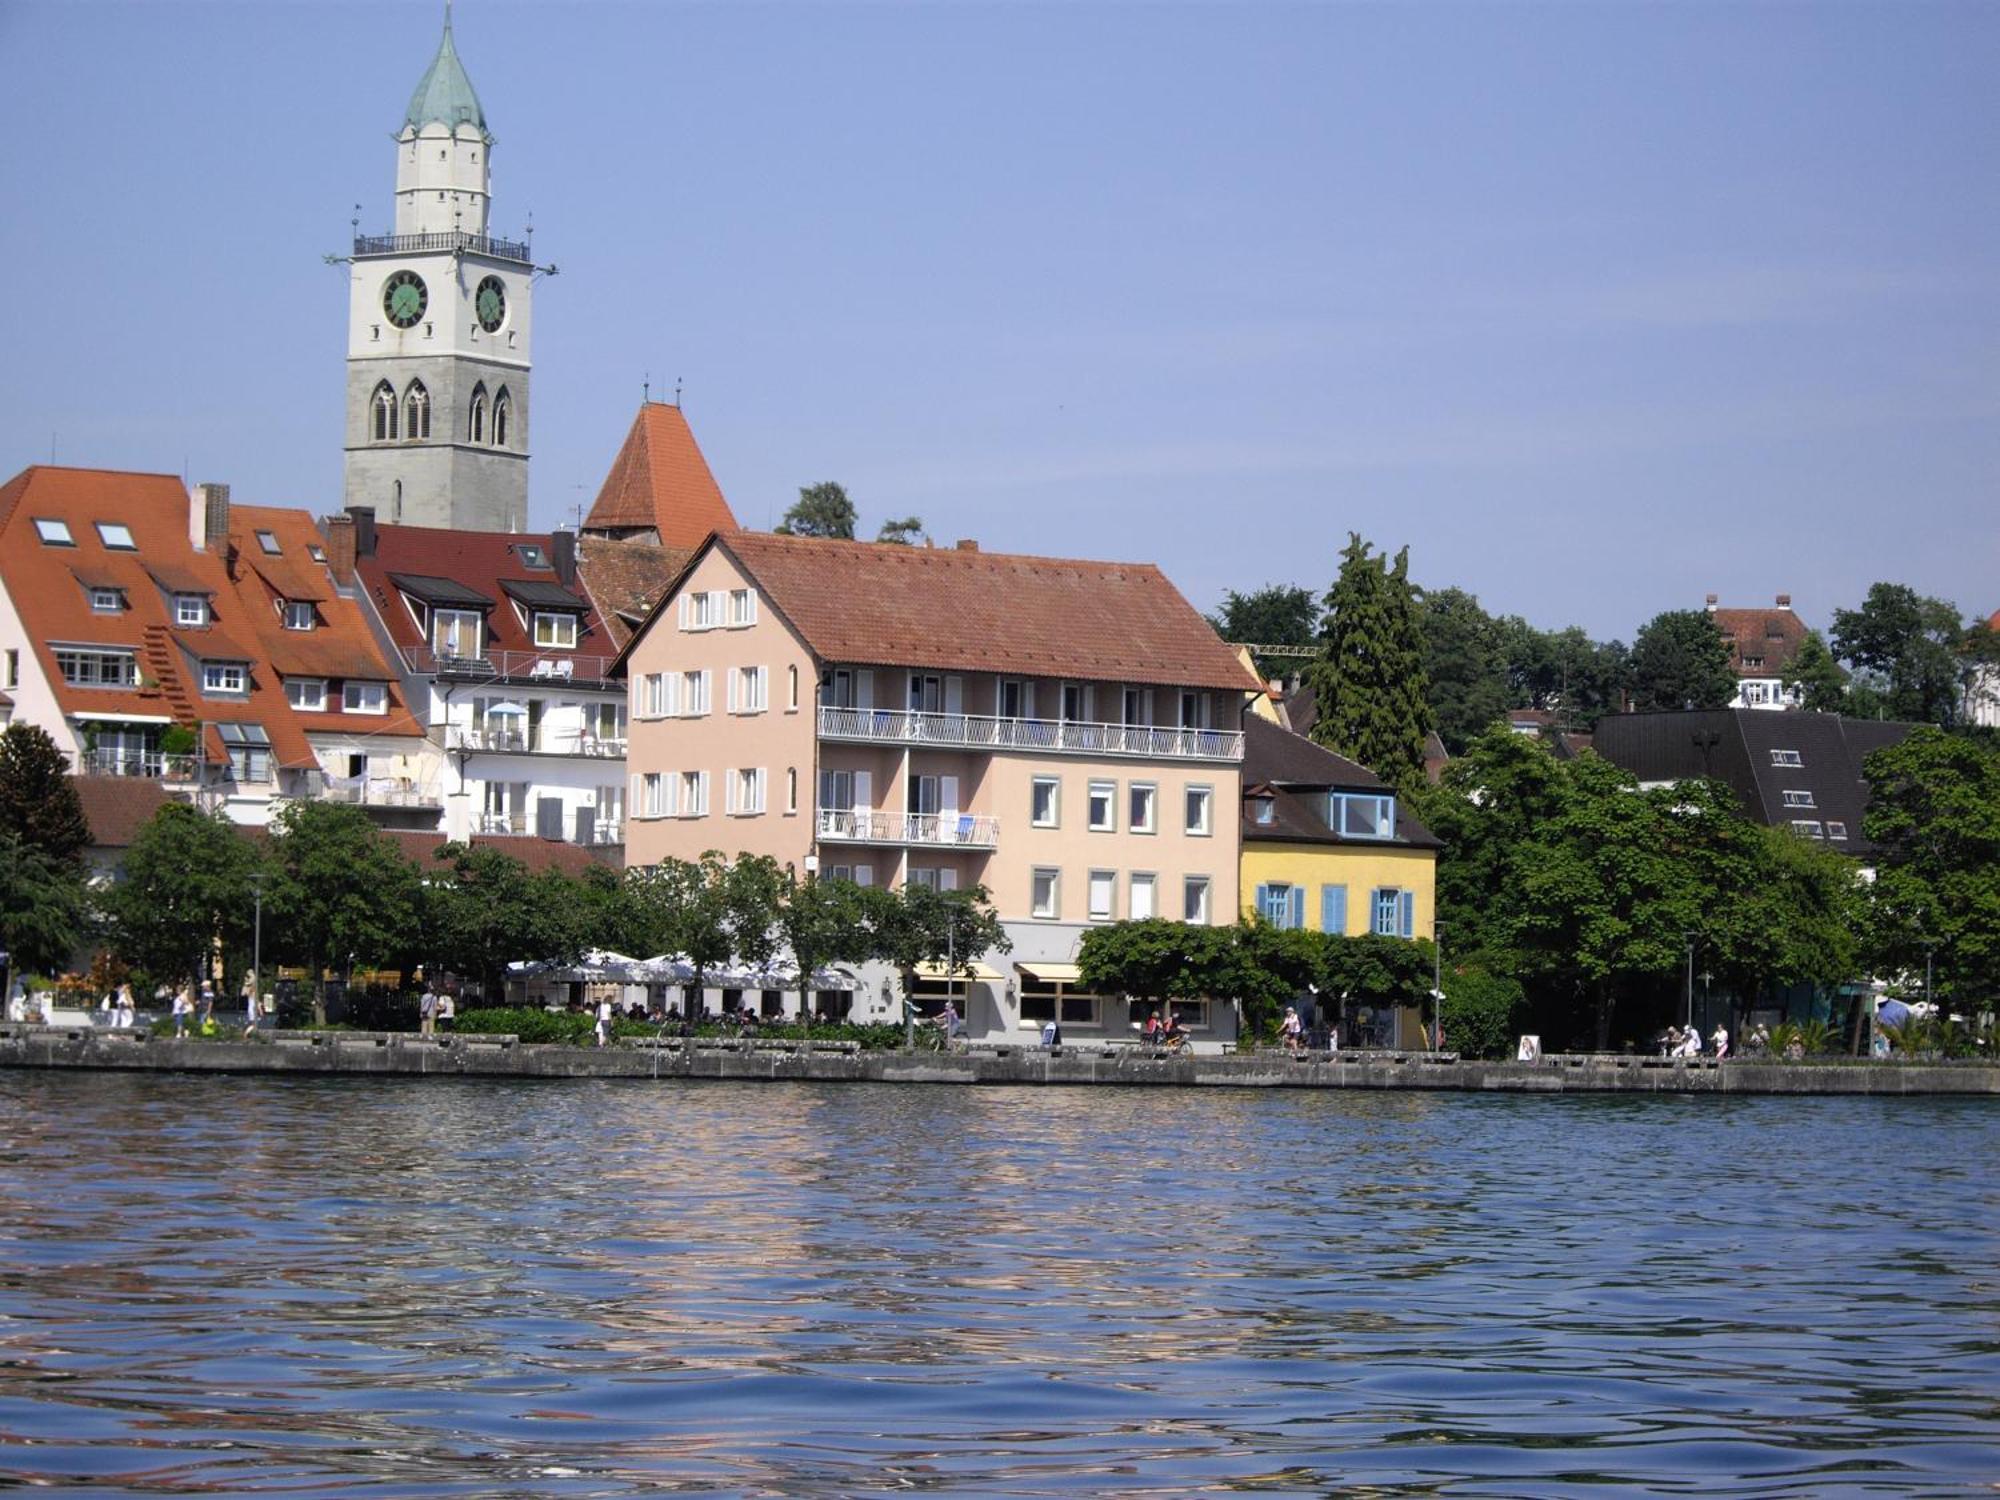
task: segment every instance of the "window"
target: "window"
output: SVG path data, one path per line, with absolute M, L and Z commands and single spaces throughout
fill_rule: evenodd
M 1150 834 L 1156 832 L 1157 790 L 1155 785 L 1148 783 L 1133 783 L 1128 786 L 1128 829 L 1134 833 Z
M 1031 784 L 1031 824 L 1036 827 L 1051 828 L 1059 826 L 1059 804 L 1060 780 L 1054 777 L 1034 777 Z
M 1062 683 L 1060 689 L 1061 720 L 1066 723 L 1083 721 L 1088 717 L 1089 693 L 1087 685 L 1075 683 Z
M 1373 892 L 1371 907 L 1371 931 L 1379 935 L 1412 937 L 1414 927 L 1414 893 L 1396 888 L 1379 888 Z
M 1122 692 L 1122 724 L 1129 726 L 1141 726 L 1149 723 L 1151 718 L 1151 691 L 1145 688 L 1128 686 Z
M 10 690 L 19 687 L 19 648 L 7 648 L 4 657 L 4 687 Z
M 285 601 L 283 607 L 283 624 L 286 629 L 297 631 L 311 631 L 316 627 L 317 617 L 314 605 L 308 601 Z
M 128 527 L 121 523 L 100 521 L 95 524 L 101 542 L 107 549 L 120 550 L 136 550 L 136 545 Z
M 710 710 L 710 672 L 706 669 L 681 674 L 680 715 L 686 717 L 706 716 Z
M 1150 919 L 1156 915 L 1156 877 L 1151 874 L 1134 873 L 1129 878 L 1128 918 L 1132 920 Z
M 1770 752 L 1771 765 L 1779 767 L 1803 767 L 1802 753 L 1794 749 L 1782 749 L 1772 748 Z
M 796 664 L 788 667 L 788 681 L 787 712 L 796 712 L 799 707 L 799 672 Z
M 233 778 L 239 782 L 262 783 L 271 780 L 271 753 L 268 733 L 260 723 L 220 723 L 217 728 L 229 757 Z
M 372 399 L 373 439 L 378 442 L 395 440 L 398 430 L 398 404 L 393 388 L 385 380 L 376 386 Z
M 638 816 L 642 818 L 659 818 L 671 814 L 666 799 L 666 787 L 669 779 L 661 772 L 647 772 L 640 775 Z
M 350 713 L 367 714 L 383 714 L 387 712 L 387 685 L 383 681 L 347 680 L 343 685 L 342 702 L 343 710 Z
M 472 393 L 469 412 L 469 438 L 472 443 L 483 443 L 486 438 L 488 397 L 482 381 L 475 385 Z
M 1212 814 L 1213 792 L 1209 786 L 1191 786 L 1186 789 L 1184 820 L 1186 833 L 1198 836 L 1209 836 L 1212 831 Z
M 1249 814 L 1252 822 L 1259 826 L 1269 826 L 1275 823 L 1275 796 L 1268 791 L 1249 795 L 1247 799 Z
M 941 889 L 941 870 L 937 867 L 911 866 L 908 871 L 906 886 L 919 887 L 934 891 Z
M 218 661 L 203 663 L 202 691 L 205 695 L 243 696 L 248 694 L 247 663 Z
M 44 544 L 59 546 L 74 546 L 74 542 L 66 522 L 60 519 L 36 518 L 34 523 L 40 539 Z
M 1334 792 L 1330 794 L 1326 821 L 1332 830 L 1346 838 L 1389 840 L 1395 836 L 1395 800 L 1393 796 Z
M 1205 876 L 1188 876 L 1184 878 L 1183 920 L 1189 924 L 1206 925 L 1210 923 L 1210 879 Z
M 1257 913 L 1271 925 L 1282 928 L 1304 928 L 1304 887 L 1283 883 L 1271 883 L 1257 886 L 1255 897 Z
M 1113 919 L 1117 878 L 1114 871 L 1092 870 L 1088 878 L 1088 918 L 1094 921 L 1108 921 Z
M 1108 781 L 1091 781 L 1088 788 L 1088 827 L 1093 831 L 1115 831 L 1115 806 L 1116 784 Z
M 819 804 L 822 809 L 833 811 L 851 811 L 856 805 L 855 773 L 851 771 L 824 769 L 820 772 Z
M 681 604 L 681 628 L 692 631 L 717 628 L 723 621 L 722 601 L 724 596 L 718 591 L 701 591 L 683 594 Z
M 66 684 L 73 686 L 129 687 L 138 685 L 139 680 L 136 653 L 124 650 L 69 648 L 58 647 L 53 653 L 58 669 Z M 18 656 L 9 662 L 10 674 L 18 674 Z
M 271 556 L 281 555 L 282 550 L 279 541 L 274 532 L 260 529 L 253 534 L 262 552 Z
M 729 595 L 729 621 L 732 627 L 743 627 L 755 625 L 757 615 L 755 591 L 746 588 L 731 591 Z
M 325 710 L 327 682 L 321 678 L 286 678 L 285 685 L 287 700 L 294 709 L 310 712 L 319 712 Z
M 727 811 L 732 815 L 745 816 L 761 815 L 766 809 L 766 772 L 763 768 L 734 770 L 728 775 Z
M 207 597 L 201 594 L 181 593 L 173 596 L 176 626 L 196 628 L 205 627 L 209 622 L 209 610 Z
M 1821 825 L 1817 820 L 1801 820 L 1795 819 L 1790 823 L 1793 830 L 1805 837 L 1814 838 L 1820 837 L 1822 832 Z
M 1051 868 L 1037 868 L 1032 871 L 1031 882 L 1031 916 L 1043 919 L 1056 919 L 1059 915 L 1059 871 Z
M 669 699 L 669 687 L 673 679 L 668 674 L 655 672 L 641 675 L 638 681 L 638 716 L 643 719 L 654 719 L 669 715 L 672 711 Z
M 513 548 L 525 569 L 536 571 L 548 571 L 552 567 L 541 544 L 531 543 L 520 543 Z
M 796 815 L 798 808 L 798 771 L 796 767 L 787 768 L 786 805 L 785 809 L 786 815 Z
M 932 674 L 911 674 L 909 681 L 909 707 L 913 712 L 928 713 L 940 713 L 944 708 L 944 686 L 942 677 Z
M 1347 933 L 1347 887 L 1343 885 L 1322 885 L 1321 890 L 1321 908 L 1320 931 L 1339 935 Z
M 687 817 L 706 817 L 708 810 L 708 773 L 704 771 L 681 772 L 680 783 L 680 801 L 681 815 Z
M 1760 671 L 1764 668 L 1764 659 L 1761 655 L 1751 656 L 1747 655 L 1742 658 L 1742 666 L 1745 670 Z
M 89 590 L 90 607 L 94 613 L 120 613 L 124 606 L 124 596 L 122 590 L 112 587 L 94 587 Z
M 1835 841 L 1846 841 L 1848 837 L 1845 821 L 1829 820 L 1825 825 L 1825 835 L 1828 840 Z
M 493 446 L 503 447 L 507 444 L 511 413 L 511 397 L 503 386 L 495 399 L 493 418 Z
M 567 612 L 537 612 L 533 616 L 534 642 L 539 647 L 573 649 L 578 642 L 578 616 Z
M 733 712 L 746 714 L 764 712 L 768 705 L 768 668 L 759 666 L 731 670 L 730 684 Z
M 1192 690 L 1184 690 L 1179 695 L 1178 707 L 1180 728 L 1209 728 L 1209 697 L 1204 693 Z
M 440 657 L 461 659 L 481 656 L 481 634 L 483 618 L 478 611 L 447 609 L 435 609 L 432 613 L 431 643 L 433 651 Z
M 1030 684 L 1020 679 L 1001 679 L 998 686 L 998 717 L 1012 719 L 1032 716 L 1032 690 Z
M 316 543 L 309 543 L 307 547 L 308 554 L 313 562 L 323 564 L 327 561 L 324 548 Z
M 1787 789 L 1782 792 L 1783 806 L 1787 808 L 1813 808 L 1816 804 L 1812 790 L 1799 790 Z

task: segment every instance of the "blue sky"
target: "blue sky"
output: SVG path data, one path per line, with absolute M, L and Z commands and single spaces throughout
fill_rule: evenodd
M 1204 608 L 1230 586 L 1326 581 L 1348 530 L 1411 552 L 1419 581 L 1469 587 L 1492 609 L 1625 638 L 1659 609 L 1790 595 L 1813 624 L 1887 577 L 1984 613 L 2000 607 L 2000 15 L 1996 5 L 524 4 L 460 0 L 455 34 L 495 135 L 495 229 L 512 234 L 533 214 L 537 256 L 562 268 L 537 289 L 532 519 L 552 526 L 594 496 L 650 375 L 656 396 L 684 379 L 687 415 L 742 521 L 775 521 L 803 483 L 840 479 L 873 523 L 915 511 L 940 540 L 973 535 L 989 548 L 1156 560 Z M 320 261 L 343 248 L 356 201 L 366 230 L 390 224 L 394 127 L 437 43 L 433 4 L 0 4 L 1 253 L 13 287 L 0 316 L 0 470 L 56 459 L 228 480 L 240 499 L 332 510 L 340 503 L 344 272 Z

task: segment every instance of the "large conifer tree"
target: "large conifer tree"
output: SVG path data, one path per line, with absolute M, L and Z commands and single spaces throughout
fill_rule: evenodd
M 1326 596 L 1327 616 L 1322 635 L 1323 652 L 1305 673 L 1318 698 L 1311 737 L 1321 744 L 1364 765 L 1403 791 L 1423 783 L 1424 740 L 1430 729 L 1423 624 L 1414 589 L 1409 581 L 1407 547 L 1391 560 L 1375 554 L 1358 533 L 1351 533 L 1336 581 Z
M 75 866 L 92 843 L 92 834 L 75 787 L 71 784 L 68 759 L 45 730 L 31 724 L 16 724 L 0 733 L 0 833 L 9 833 L 62 866 Z

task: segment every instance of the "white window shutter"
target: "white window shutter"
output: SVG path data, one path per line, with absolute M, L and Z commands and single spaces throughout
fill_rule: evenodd
M 689 594 L 683 593 L 678 600 L 678 620 L 680 628 L 684 630 L 689 626 L 691 615 L 691 598 Z
M 959 777 L 951 775 L 946 775 L 939 778 L 939 808 L 941 817 L 956 819 L 959 809 Z
M 697 778 L 698 802 L 698 812 L 705 816 L 709 809 L 709 773 L 705 770 L 698 773 Z
M 651 812 L 644 805 L 642 793 L 643 784 L 639 773 L 633 773 L 629 778 L 630 790 L 630 798 L 633 806 L 639 808 L 644 812 Z
M 1031 681 L 1023 681 L 1021 685 L 1021 712 L 1023 718 L 1030 719 L 1035 718 L 1035 684 Z
M 754 774 L 754 798 L 753 811 L 759 814 L 765 813 L 767 807 L 768 785 L 767 768 L 757 768 Z
M 873 683 L 874 675 L 871 670 L 861 669 L 854 672 L 854 695 L 856 707 L 860 709 L 871 709 L 873 705 Z
M 732 814 L 739 812 L 738 776 L 735 768 L 730 768 L 725 771 L 725 794 L 726 812 Z
M 944 679 L 944 711 L 951 715 L 963 714 L 964 690 L 964 682 L 962 676 L 952 675 Z
M 678 813 L 680 777 L 678 773 L 668 771 L 661 773 L 659 804 L 657 810 L 658 816 L 673 817 Z
M 872 789 L 872 773 L 868 771 L 856 771 L 854 775 L 854 806 L 857 810 L 873 808 Z
M 742 698 L 740 683 L 740 670 L 735 667 L 730 667 L 726 670 L 726 706 L 729 713 L 735 713 L 740 710 Z
M 672 717 L 678 713 L 680 680 L 678 674 L 668 673 L 661 676 L 662 700 L 660 708 L 664 716 Z

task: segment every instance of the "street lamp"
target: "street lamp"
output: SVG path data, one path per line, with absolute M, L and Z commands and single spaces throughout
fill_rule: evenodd
M 249 877 L 253 892 L 254 912 L 252 986 L 252 1018 L 261 1018 L 261 894 L 266 875 L 262 870 L 252 872 Z
M 1693 1029 L 1693 961 L 1698 939 L 1694 933 L 1683 933 L 1686 949 L 1686 1023 L 1689 1029 Z
M 1442 1003 L 1444 998 L 1441 985 L 1441 934 L 1447 924 L 1433 918 L 1434 973 L 1433 1000 L 1433 1032 L 1431 1040 L 1432 1046 L 1442 1050 Z
M 1924 948 L 1926 956 L 1926 971 L 1924 997 L 1927 1007 L 1934 1012 L 1933 979 L 1933 954 L 1941 940 L 1934 937 L 1924 937 L 1919 940 Z

